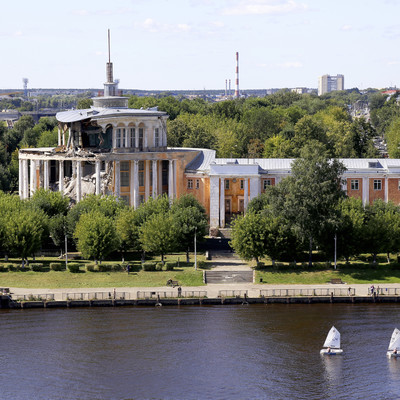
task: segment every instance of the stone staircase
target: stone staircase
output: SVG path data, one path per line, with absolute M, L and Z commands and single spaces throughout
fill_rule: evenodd
M 205 284 L 226 284 L 233 283 L 231 284 L 238 283 L 253 283 L 253 271 L 224 271 L 219 270 L 215 271 L 205 271 Z

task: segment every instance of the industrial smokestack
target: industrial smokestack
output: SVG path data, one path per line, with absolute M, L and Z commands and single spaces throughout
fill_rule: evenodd
M 239 98 L 239 52 L 236 52 L 236 79 L 235 94 L 235 98 Z
M 225 83 L 225 96 L 227 96 L 228 83 L 226 78 Z
M 230 97 L 231 93 L 231 79 L 229 79 L 229 89 L 228 94 Z

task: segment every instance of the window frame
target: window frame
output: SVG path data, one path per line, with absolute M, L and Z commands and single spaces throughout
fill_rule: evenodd
M 359 189 L 359 180 L 357 179 L 351 179 L 350 184 L 350 189 L 353 190 L 358 191 Z
M 189 190 L 193 189 L 193 179 L 189 178 L 187 180 L 187 189 L 189 189 Z
M 382 189 L 382 180 L 380 179 L 374 179 L 373 184 L 374 191 L 381 191 Z

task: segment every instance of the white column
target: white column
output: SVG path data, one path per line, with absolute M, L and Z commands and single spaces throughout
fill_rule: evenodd
M 135 195 L 134 187 L 135 183 L 135 178 L 134 180 L 135 172 L 134 165 L 134 161 L 131 161 L 130 164 L 130 206 L 133 207 L 134 207 L 135 203 L 134 199 Z
M 276 185 L 281 181 L 281 177 L 275 177 L 275 185 Z
M 211 176 L 210 179 L 210 208 L 209 212 L 210 216 L 210 226 L 211 228 L 215 228 L 219 226 L 219 177 L 215 176 Z
M 29 160 L 25 159 L 22 161 L 23 173 L 23 188 L 22 186 L 23 199 L 27 199 L 29 196 L 29 190 L 28 171 L 28 161 Z
M 152 160 L 152 197 L 155 198 L 156 198 L 158 193 L 157 186 L 157 181 L 158 175 L 157 164 L 158 166 L 157 160 Z
M 251 177 L 250 180 L 250 200 L 251 200 L 259 195 L 260 195 L 260 178 L 258 177 Z
M 225 227 L 225 182 L 224 178 L 221 178 L 220 181 L 220 211 L 219 226 L 223 228 Z
M 95 163 L 95 181 L 96 179 L 95 188 L 95 194 L 98 195 L 101 193 L 101 181 L 100 174 L 101 166 L 101 162 L 100 160 L 96 160 Z
M 149 160 L 145 160 L 144 162 L 145 174 L 145 200 L 146 202 L 149 198 L 150 194 L 150 162 Z
M 384 191 L 385 197 L 385 201 L 387 204 L 388 200 L 388 195 L 389 191 L 388 184 L 388 179 L 386 176 L 384 181 L 385 187 Z
M 248 180 L 247 176 L 244 180 L 244 211 L 246 212 L 247 210 L 249 198 L 249 194 Z
M 115 161 L 115 165 L 114 184 L 114 196 L 119 197 L 120 195 L 120 161 Z
M 363 204 L 365 207 L 368 203 L 369 205 L 369 178 L 362 178 L 362 198 Z
M 135 148 L 138 149 L 139 145 L 139 127 L 135 127 L 134 130 L 135 128 Z
M 158 164 L 158 195 L 162 195 L 162 188 L 163 184 L 162 179 L 162 160 L 160 160 Z
M 22 191 L 23 185 L 23 172 L 22 159 L 19 159 L 19 195 L 21 199 L 23 199 L 23 195 Z
M 34 160 L 30 160 L 30 196 L 33 196 L 34 192 L 35 193 L 37 186 L 36 181 L 37 183 L 36 174 L 36 161 Z
M 169 165 L 168 184 L 168 195 L 170 200 L 172 201 L 174 198 L 174 160 L 169 160 Z
M 49 160 L 45 160 L 43 164 L 44 170 L 44 189 L 47 190 L 49 189 Z
M 137 209 L 139 206 L 139 165 L 138 167 L 139 162 L 138 160 L 134 160 L 134 179 L 133 197 L 134 201 L 133 206 L 134 204 L 134 209 Z
M 62 133 L 62 145 L 63 145 L 67 144 L 65 142 L 65 131 L 63 126 Z
M 61 130 L 59 126 L 58 128 L 58 146 L 62 145 L 61 144 Z
M 76 173 L 76 202 L 77 202 L 81 201 L 82 197 L 82 185 L 81 187 L 82 181 L 82 165 L 80 161 L 76 161 L 75 163 Z
M 65 161 L 61 160 L 59 162 L 59 192 L 63 193 L 64 189 L 64 162 Z

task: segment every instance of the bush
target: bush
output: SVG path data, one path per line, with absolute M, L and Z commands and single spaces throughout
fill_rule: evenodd
M 115 264 L 113 265 L 112 266 L 112 271 L 115 272 L 121 272 L 125 270 L 126 269 L 126 265 L 122 264 L 124 265 L 119 264 Z
M 64 271 L 65 269 L 65 265 L 62 263 L 50 263 L 50 269 L 53 271 Z
M 8 270 L 14 272 L 19 270 L 19 266 L 14 264 L 7 264 L 6 266 Z
M 96 264 L 87 264 L 86 266 L 86 270 L 89 272 L 96 272 Z
M 257 262 L 255 269 L 257 270 L 261 270 L 265 269 L 265 263 L 263 262 Z
M 198 268 L 203 269 L 207 268 L 208 263 L 204 261 L 199 261 L 198 264 Z
M 162 271 L 163 269 L 163 264 L 160 262 L 159 261 L 156 265 L 155 269 L 157 270 L 155 271 Z
M 7 272 L 8 270 L 8 266 L 6 265 L 0 265 L 0 273 L 3 272 Z
M 177 263 L 175 262 L 167 262 L 166 261 L 165 266 L 166 271 L 173 271 L 175 267 L 176 269 Z
M 99 264 L 98 267 L 98 271 L 101 272 L 111 272 L 112 270 L 112 265 L 110 264 Z
M 42 263 L 31 263 L 30 266 L 32 270 L 32 271 L 37 272 L 45 272 L 44 267 Z
M 68 268 L 71 273 L 76 273 L 80 272 L 80 264 L 76 263 L 68 263 Z
M 155 271 L 156 269 L 156 264 L 158 263 L 154 262 L 144 262 L 142 266 L 143 271 Z

